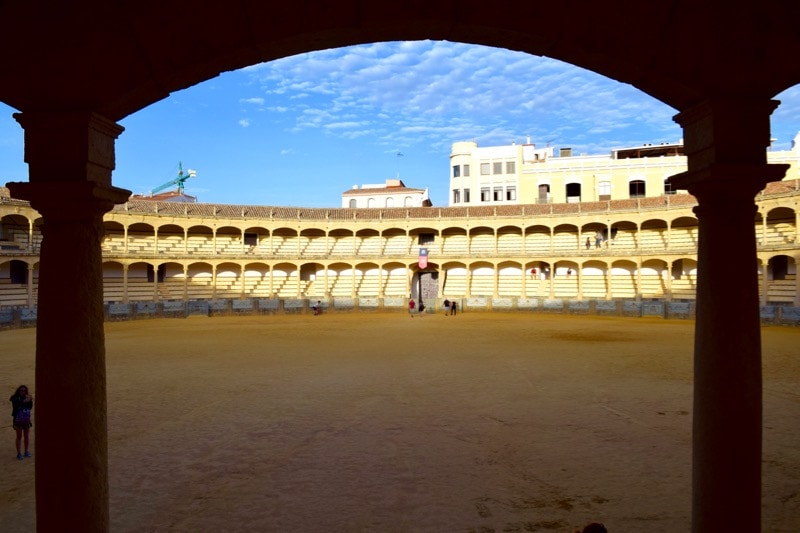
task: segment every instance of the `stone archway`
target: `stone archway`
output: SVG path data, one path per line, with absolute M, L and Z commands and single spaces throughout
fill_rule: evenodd
M 492 4 L 475 4 L 459 10 L 448 0 L 395 4 L 343 0 L 317 3 L 310 13 L 304 5 L 243 1 L 226 8 L 182 0 L 146 7 L 90 0 L 79 5 L 51 3 L 44 14 L 38 3 L 2 3 L 0 17 L 15 22 L 4 28 L 0 50 L 0 100 L 21 111 L 18 118 L 25 131 L 25 158 L 30 170 L 30 182 L 9 184 L 13 197 L 29 200 L 46 221 L 41 257 L 37 350 L 38 425 L 37 454 L 37 530 L 108 530 L 107 454 L 101 252 L 102 214 L 131 193 L 113 187 L 114 143 L 122 129 L 115 122 L 170 94 L 230 70 L 302 52 L 382 40 L 440 39 L 496 46 L 560 59 L 633 85 L 680 111 L 676 118 L 684 129 L 689 171 L 668 181 L 671 187 L 687 189 L 698 198 L 699 239 L 695 409 L 693 529 L 699 532 L 760 529 L 761 392 L 757 278 L 735 274 L 739 291 L 730 291 L 729 264 L 753 264 L 756 237 L 752 233 L 753 198 L 765 182 L 780 179 L 785 169 L 765 163 L 773 96 L 800 81 L 800 40 L 792 25 L 798 13 L 761 5 L 746 6 L 737 17 L 729 17 L 716 2 L 668 4 L 648 15 L 646 25 L 637 16 L 638 3 L 616 0 L 575 8 L 566 2 L 544 14 L 536 3 L 519 4 L 512 18 Z M 67 299 L 78 311 L 65 318 L 58 307 Z M 174 28 L 192 28 L 190 37 Z

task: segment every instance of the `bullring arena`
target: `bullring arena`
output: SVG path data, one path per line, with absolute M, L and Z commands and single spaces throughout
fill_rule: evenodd
M 367 209 L 250 206 L 134 201 L 118 206 L 104 217 L 103 262 L 103 292 L 106 311 L 113 319 L 141 315 L 191 313 L 188 301 L 212 311 L 245 313 L 299 310 L 318 300 L 325 306 L 340 309 L 404 309 L 409 296 L 437 308 L 445 298 L 459 301 L 463 308 L 561 310 L 572 307 L 575 312 L 602 311 L 615 302 L 632 302 L 635 314 L 645 301 L 667 302 L 678 314 L 689 315 L 695 298 L 698 234 L 695 198 L 687 193 L 655 197 L 571 204 Z M 797 322 L 796 307 L 800 306 L 796 268 L 800 239 L 797 179 L 771 183 L 758 195 L 753 229 L 756 234 L 760 297 L 765 318 Z M 11 198 L 0 192 L 0 210 L 3 232 L 0 272 L 0 323 L 35 320 L 41 216 L 25 202 Z M 420 248 L 428 249 L 427 265 L 420 267 Z M 729 264 L 724 268 L 738 270 L 745 266 Z
M 613 531 L 682 531 L 690 528 L 692 384 L 692 347 L 698 236 L 694 197 L 684 195 L 591 203 L 457 208 L 331 209 L 134 202 L 120 205 L 104 217 L 103 288 L 107 353 L 111 530 L 116 531 L 219 531 L 234 525 L 243 531 L 402 532 L 572 531 L 590 521 L 601 520 Z M 798 182 L 771 182 L 758 197 L 753 229 L 757 237 L 764 381 L 763 531 L 788 532 L 798 530 L 798 366 L 796 351 L 800 330 L 777 325 L 797 325 Z M 4 344 L 0 365 L 5 376 L 33 383 L 36 311 L 41 217 L 28 203 L 5 195 L 0 205 L 4 234 L 0 270 L 0 301 Z M 0 519 L 1 531 L 30 531 L 34 529 L 33 458 L 5 471 Z M 409 296 L 426 304 L 426 312 L 409 320 L 406 310 Z M 446 318 L 440 306 L 445 298 L 459 303 L 459 315 Z M 428 265 L 420 267 L 419 247 L 428 248 Z M 312 316 L 310 306 L 321 300 L 323 316 Z
M 412 319 L 401 313 L 345 313 L 145 320 L 107 323 L 107 343 L 111 530 L 118 532 L 193 531 L 295 531 L 327 533 L 572 531 L 592 520 L 603 521 L 611 532 L 688 531 L 690 524 L 692 382 L 692 322 L 688 320 L 471 312 L 446 317 L 441 311 Z M 763 329 L 764 377 L 763 531 L 795 532 L 800 524 L 798 424 L 800 369 L 796 355 L 800 329 L 770 326 Z M 33 460 L 13 461 L 12 432 L 6 428 L 0 530 L 9 533 L 34 531 Z M 1 332 L 4 348 L 0 361 L 1 374 L 33 383 L 34 330 L 30 328 Z

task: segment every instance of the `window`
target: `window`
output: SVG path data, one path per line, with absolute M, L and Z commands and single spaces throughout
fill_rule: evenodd
M 451 192 L 453 192 L 453 203 L 460 203 L 460 191 L 457 189 L 455 189 Z
M 406 196 L 404 200 L 404 207 L 411 207 L 413 206 L 412 202 L 412 198 L 410 196 Z
M 454 165 L 452 168 L 452 174 L 453 178 L 457 178 L 460 177 L 460 166 L 458 165 Z
M 493 200 L 496 201 L 501 201 L 503 198 L 503 191 L 502 187 L 495 187 L 493 193 Z
M 486 202 L 490 201 L 490 188 L 488 187 L 482 187 L 481 190 L 481 202 Z
M 469 177 L 470 175 L 470 166 L 469 164 L 465 164 L 464 166 L 463 164 L 463 173 L 464 177 Z
M 673 186 L 671 182 L 667 180 L 665 180 L 664 185 L 664 193 L 667 195 L 672 195 L 676 194 L 677 191 L 673 188 Z
M 509 201 L 516 201 L 516 188 L 514 187 L 507 187 L 506 192 L 506 200 Z
M 545 204 L 549 202 L 550 186 L 549 184 L 540 184 L 538 187 L 538 203 Z
M 367 207 L 370 208 L 374 208 L 375 206 L 375 199 L 373 198 L 369 198 L 367 203 Z
M 470 201 L 470 190 L 469 188 L 465 188 L 464 191 L 464 203 L 469 203 Z
M 390 208 L 394 207 L 394 198 L 392 197 L 387 197 L 386 200 L 386 207 L 389 208 Z
M 645 197 L 645 182 L 642 180 L 634 180 L 629 183 L 629 198 L 638 198 Z
M 351 199 L 349 202 L 349 208 L 355 208 L 357 207 L 357 203 L 356 199 Z
M 611 181 L 601 181 L 598 185 L 598 193 L 599 197 L 597 198 L 601 201 L 611 200 Z
M 581 183 L 570 183 L 566 185 L 566 195 L 568 203 L 580 202 L 581 192 Z
M 480 171 L 481 175 L 489 175 L 490 165 L 489 163 L 481 163 L 480 166 Z
M 507 162 L 506 163 L 506 174 L 515 174 L 515 161 L 509 161 Z
M 494 163 L 493 164 L 493 174 L 497 175 L 498 174 L 502 174 L 502 169 L 503 167 L 502 162 L 496 162 Z

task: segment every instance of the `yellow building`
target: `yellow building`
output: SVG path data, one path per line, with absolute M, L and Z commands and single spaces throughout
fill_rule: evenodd
M 590 202 L 662 196 L 684 192 L 672 189 L 666 179 L 687 170 L 683 142 L 654 144 L 612 150 L 609 154 L 599 155 L 574 154 L 571 148 L 538 148 L 529 142 L 519 145 L 479 147 L 475 141 L 453 143 L 450 157 L 449 206 Z M 791 165 L 784 179 L 800 179 L 800 132 L 789 150 L 767 152 L 768 162 Z

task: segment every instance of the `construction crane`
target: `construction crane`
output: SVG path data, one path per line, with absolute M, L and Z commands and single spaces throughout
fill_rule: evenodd
M 174 185 L 177 185 L 179 195 L 184 193 L 184 182 L 188 179 L 196 176 L 196 170 L 189 169 L 185 172 L 183 171 L 181 162 L 179 162 L 178 169 L 178 177 L 149 191 L 151 195 Z

